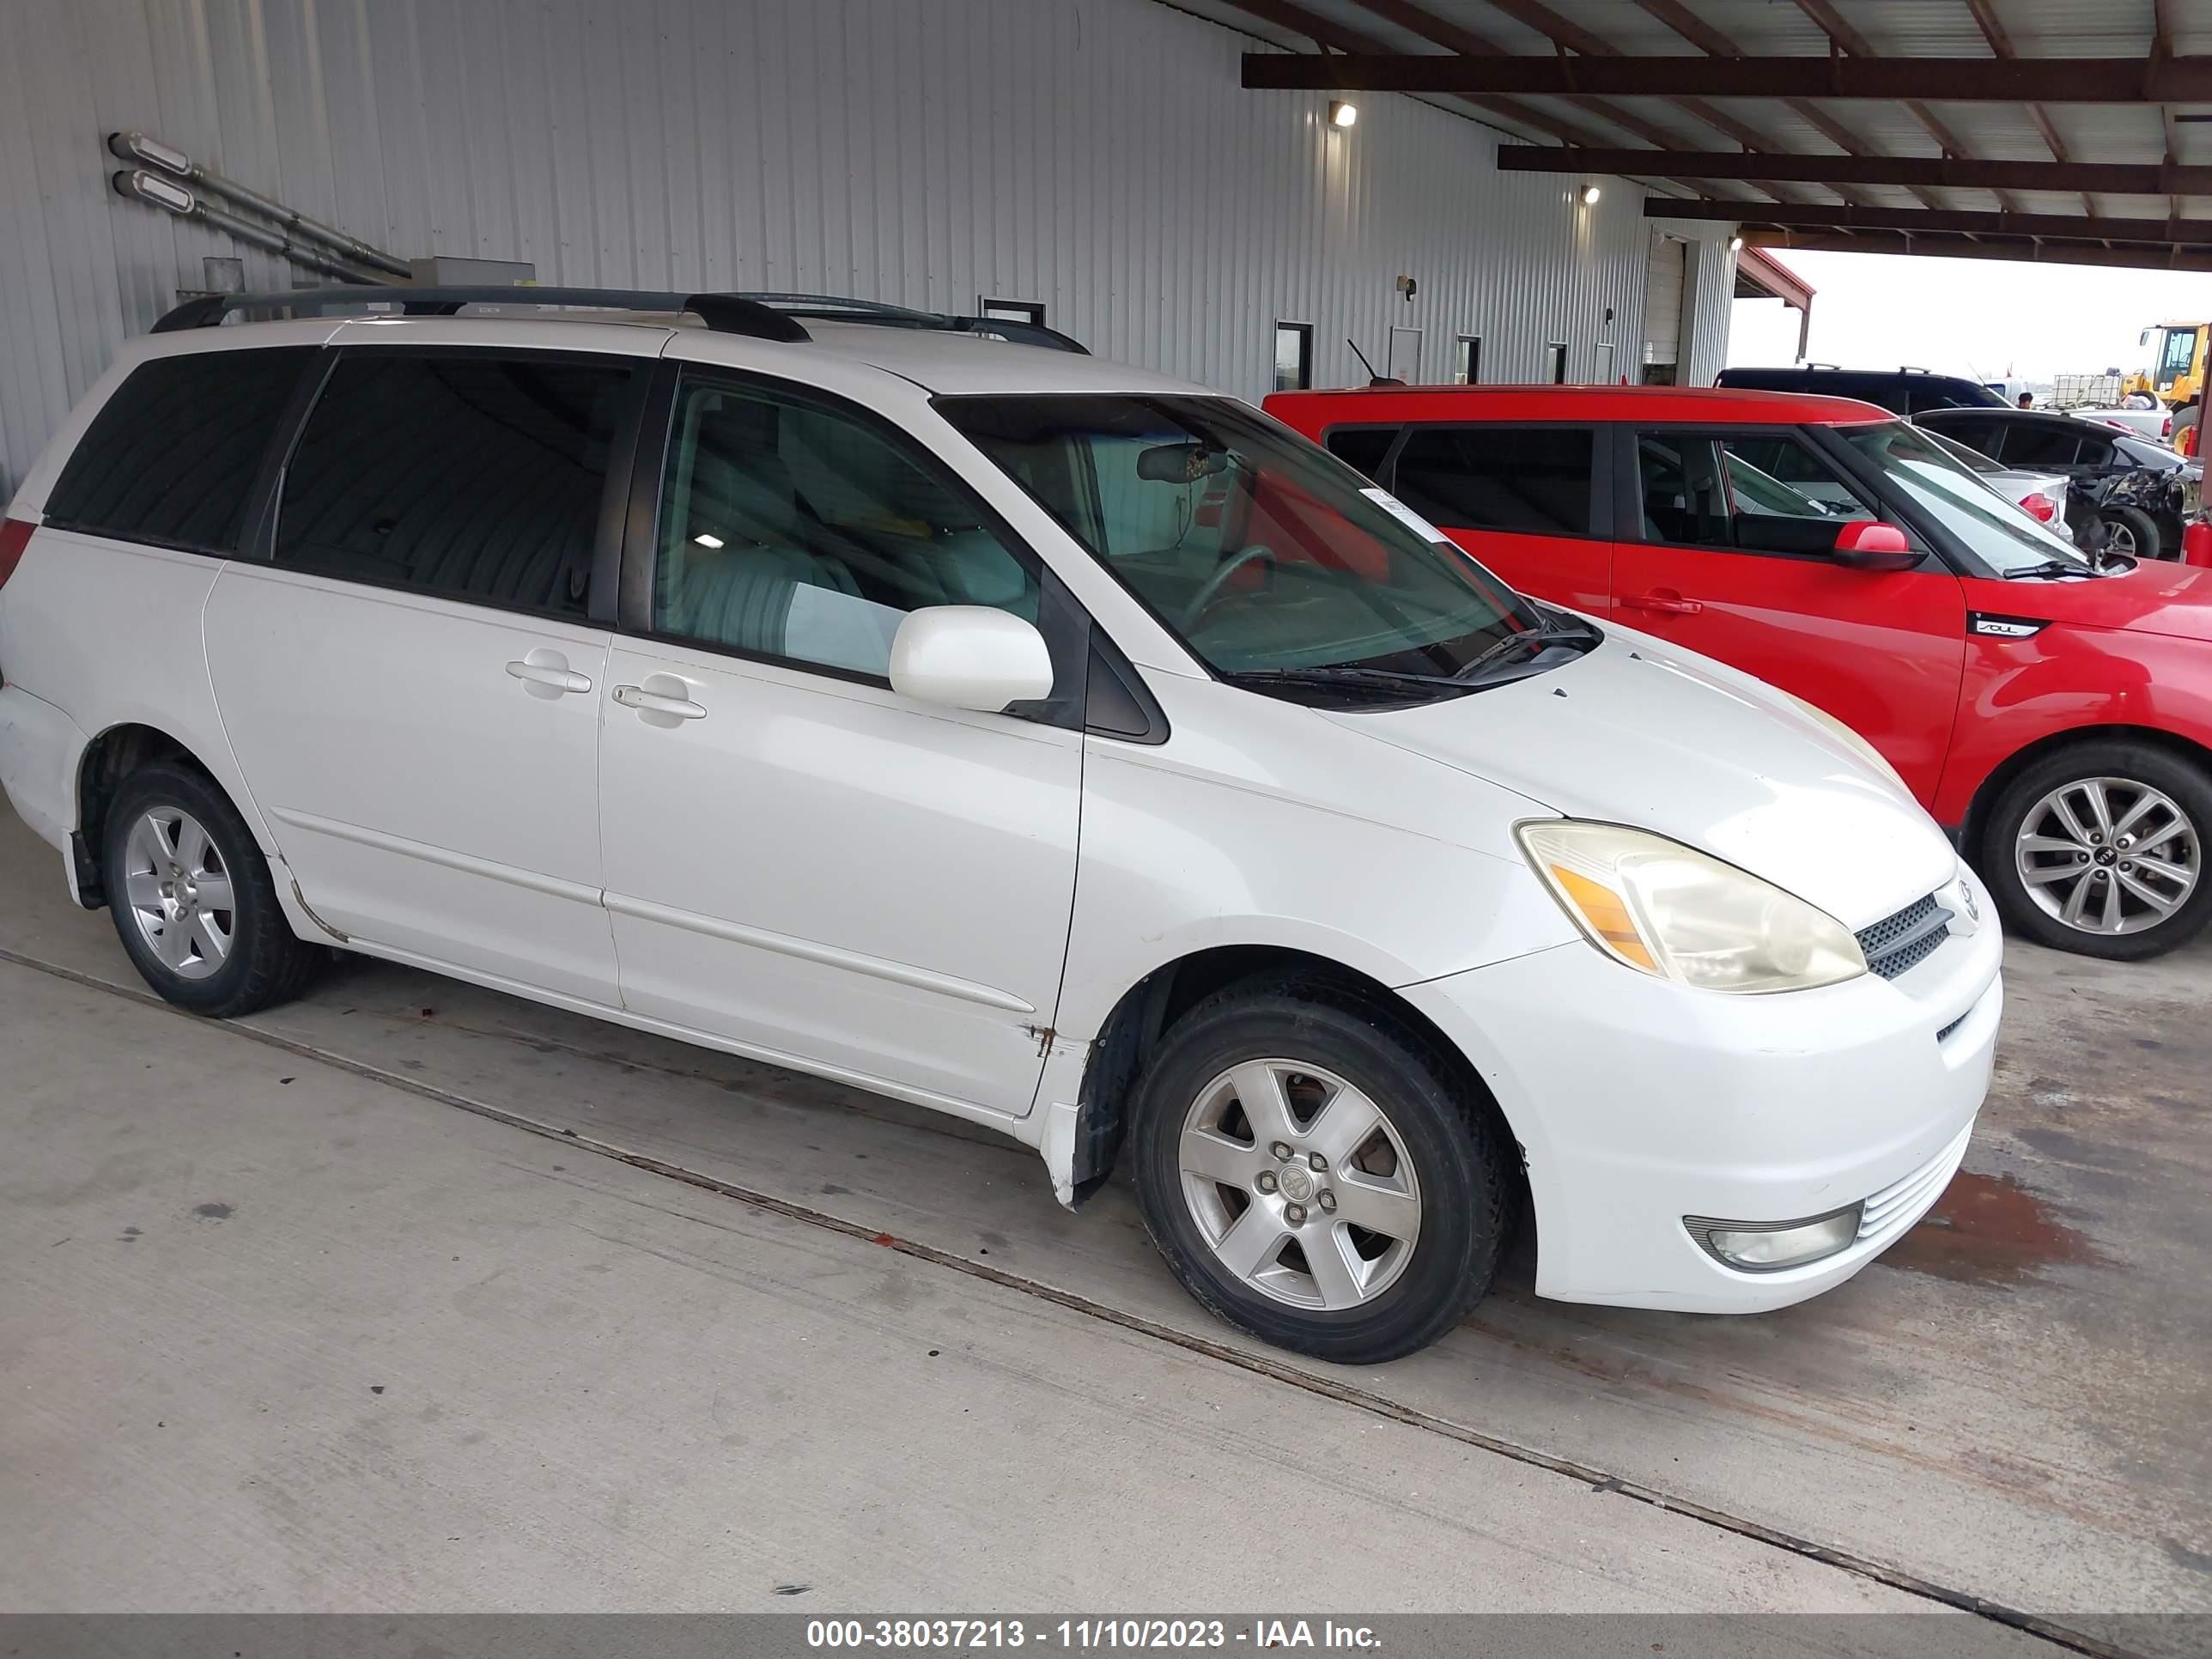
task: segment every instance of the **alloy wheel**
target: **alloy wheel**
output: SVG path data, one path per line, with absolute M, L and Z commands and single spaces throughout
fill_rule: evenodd
M 234 932 L 234 892 L 229 872 L 203 824 L 180 808 L 159 805 L 146 811 L 131 827 L 125 846 L 124 898 L 145 945 L 163 966 L 186 981 L 205 979 L 220 970 L 229 956 Z
M 2164 792 L 2138 781 L 2108 776 L 2078 779 L 2054 788 L 2038 799 L 2024 817 L 2015 843 L 2015 867 L 2027 894 L 2037 906 L 2067 927 L 2088 933 L 2114 935 L 2143 933 L 2172 919 L 2192 895 L 2203 870 L 2199 829 L 2179 804 Z
M 1309 1064 L 1284 1058 L 1243 1061 L 1217 1076 L 1200 1091 L 1186 1115 L 1177 1149 L 1183 1197 L 1203 1238 L 1223 1265 L 1250 1288 L 1292 1306 L 1338 1312 L 1369 1304 L 1399 1279 L 1413 1256 L 1423 1206 L 1419 1183 L 1401 1135 L 1379 1106 L 1345 1079 Z

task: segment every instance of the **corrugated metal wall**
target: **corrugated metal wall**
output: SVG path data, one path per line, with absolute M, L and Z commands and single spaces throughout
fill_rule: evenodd
M 1611 179 L 1594 209 L 1571 199 L 1579 180 L 1496 173 L 1491 131 L 1407 99 L 1367 95 L 1354 130 L 1331 131 L 1322 95 L 1242 91 L 1237 61 L 1251 40 L 1148 0 L 12 0 L 0 100 L 0 482 L 11 488 L 55 423 L 117 349 L 198 279 L 201 255 L 243 250 L 112 195 L 104 132 L 143 127 L 236 179 L 395 252 L 531 259 L 542 280 L 683 289 L 794 289 L 965 310 L 981 295 L 1034 301 L 1095 350 L 1257 396 L 1267 388 L 1274 319 L 1315 322 L 1321 385 L 1360 379 L 1343 337 L 1352 333 L 1379 362 L 1392 325 L 1423 328 L 1423 376 L 1448 378 L 1455 336 L 1480 335 L 1485 380 L 1535 377 L 1546 342 L 1569 341 L 1573 378 L 1591 375 L 1602 338 L 1620 366 L 1638 362 L 1647 244 L 1638 188 Z M 249 253 L 250 285 L 288 286 L 289 269 Z M 1420 285 L 1410 305 L 1392 290 L 1401 273 Z

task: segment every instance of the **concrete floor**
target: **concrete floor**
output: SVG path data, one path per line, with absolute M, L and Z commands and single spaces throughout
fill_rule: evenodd
M 2130 968 L 2014 947 L 1998 1084 L 1960 1180 L 1929 1221 L 1847 1287 L 1797 1309 L 1732 1321 L 1540 1304 L 1524 1257 L 1468 1325 L 1423 1356 L 1360 1372 L 1294 1361 L 1241 1341 L 1189 1305 L 1144 1242 L 1126 1190 L 1064 1215 L 1028 1151 L 895 1103 L 379 963 L 348 962 L 303 1002 L 228 1027 L 148 1006 L 105 916 L 70 907 L 52 856 L 0 813 L 0 1608 L 901 1608 L 1298 1605 L 1349 1609 L 1923 1609 L 1978 1596 L 2094 1639 L 2182 1653 L 2193 1636 L 2123 1615 L 2212 1612 L 2212 1224 L 2207 1119 L 2212 944 Z

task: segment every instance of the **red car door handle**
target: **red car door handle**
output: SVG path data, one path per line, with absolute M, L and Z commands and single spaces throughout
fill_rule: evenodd
M 1643 594 L 1626 598 L 1620 602 L 1626 607 L 1667 615 L 1698 615 L 1704 609 L 1700 601 L 1685 599 L 1673 590 L 1657 589 Z

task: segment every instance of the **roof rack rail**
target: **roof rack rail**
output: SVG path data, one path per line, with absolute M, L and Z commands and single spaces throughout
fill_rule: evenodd
M 696 293 L 548 286 L 472 287 L 351 284 L 341 286 L 207 295 L 183 301 L 157 320 L 154 333 L 218 325 L 231 313 L 269 308 L 305 314 L 379 305 L 396 306 L 406 315 L 453 315 L 469 305 L 561 307 L 692 313 L 713 331 L 793 343 L 811 339 L 801 319 L 995 336 L 1009 341 L 1085 355 L 1088 349 L 1069 336 L 1042 325 L 1000 318 L 953 315 L 841 296 L 784 293 Z
M 824 321 L 844 321 L 937 331 L 994 335 L 1012 342 L 1088 355 L 1088 349 L 1068 335 L 1043 325 L 1006 318 L 939 313 L 878 301 L 811 294 L 746 291 L 739 296 L 791 316 Z
M 337 287 L 205 295 L 184 301 L 160 318 L 151 331 L 162 332 L 219 325 L 228 313 L 253 309 L 287 309 L 302 314 L 372 305 L 395 305 L 406 315 L 452 315 L 470 305 L 568 307 L 651 312 L 691 313 L 713 331 L 788 343 L 805 343 L 811 337 L 794 317 L 736 294 L 700 294 L 550 286 L 469 287 L 354 284 Z

